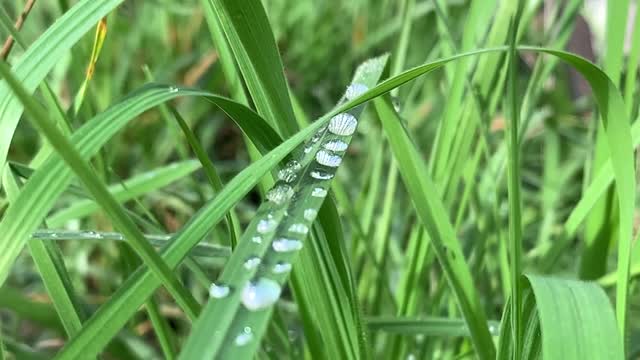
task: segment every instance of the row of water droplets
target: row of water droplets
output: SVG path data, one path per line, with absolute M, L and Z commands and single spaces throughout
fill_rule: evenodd
M 342 156 L 348 147 L 349 137 L 355 132 L 358 123 L 356 118 L 350 113 L 341 113 L 331 118 L 327 127 L 320 129 L 303 149 L 305 154 L 310 152 L 326 131 L 335 136 L 327 140 L 315 154 L 315 162 L 322 167 L 310 171 L 310 177 L 317 181 L 323 181 L 332 179 L 336 168 L 342 163 Z M 249 311 L 257 311 L 269 308 L 279 299 L 282 288 L 276 280 L 264 276 L 260 276 L 248 282 L 243 288 L 240 296 L 242 305 Z M 318 214 L 315 208 L 309 207 L 302 212 L 305 223 L 295 222 L 285 229 L 292 237 L 277 237 L 271 244 L 272 250 L 276 253 L 285 254 L 300 251 L 303 246 L 302 240 L 308 234 L 310 225 Z M 286 205 L 296 195 L 292 185 L 298 179 L 302 166 L 297 160 L 291 160 L 285 167 L 278 172 L 278 182 L 266 195 L 268 201 L 278 206 Z M 256 231 L 258 235 L 252 237 L 251 241 L 256 244 L 262 244 L 263 236 L 273 233 L 278 228 L 279 222 L 268 212 L 256 225 Z M 211 297 L 217 299 L 226 298 L 234 289 L 225 284 L 213 283 L 210 287 L 209 292 Z M 234 340 L 235 345 L 242 346 L 247 344 L 253 339 L 253 330 L 249 327 L 244 327 Z M 365 85 L 354 83 L 348 87 L 344 97 L 348 100 L 352 100 L 368 90 Z M 271 266 L 270 270 L 275 276 L 288 274 L 292 268 L 291 262 L 279 261 Z M 242 263 L 245 269 L 251 271 L 257 270 L 262 265 L 262 259 L 258 256 L 251 256 Z M 311 190 L 311 197 L 324 198 L 327 194 L 327 187 L 317 186 Z

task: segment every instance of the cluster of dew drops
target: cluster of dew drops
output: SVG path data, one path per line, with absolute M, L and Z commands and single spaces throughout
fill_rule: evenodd
M 241 301 L 245 308 L 251 311 L 257 311 L 269 308 L 280 298 L 281 286 L 274 280 L 264 277 L 260 277 L 255 280 L 249 281 L 242 290 Z M 292 198 L 294 194 L 293 187 L 289 184 L 296 180 L 302 167 L 299 162 L 292 160 L 278 172 L 278 179 L 282 181 L 269 191 L 266 196 L 268 200 L 278 205 L 283 204 Z M 342 163 L 342 157 L 338 153 L 347 150 L 348 143 L 340 139 L 331 139 L 324 143 L 321 149 L 315 154 L 315 160 L 318 164 L 331 168 L 336 168 Z M 326 129 L 334 135 L 343 137 L 350 136 L 355 132 L 358 123 L 356 117 L 348 113 L 342 113 L 332 117 Z M 284 253 L 302 250 L 303 244 L 300 240 L 280 237 L 272 241 L 272 248 L 275 252 Z M 264 218 L 258 221 L 256 228 L 257 234 L 264 235 L 276 230 L 278 223 L 270 213 Z M 233 290 L 230 286 L 220 283 L 212 283 L 209 290 L 210 297 L 216 299 L 223 299 L 230 295 Z M 351 100 L 361 95 L 368 90 L 368 86 L 354 82 L 346 89 L 345 98 Z M 253 339 L 253 333 L 251 327 L 244 327 L 234 340 L 235 345 L 240 346 L 248 344 Z M 278 262 L 271 268 L 272 274 L 284 274 L 290 272 L 292 268 L 291 262 Z M 308 226 L 302 223 L 294 223 L 288 228 L 288 232 L 306 236 L 309 230 Z M 242 265 L 248 270 L 253 270 L 262 264 L 259 256 L 250 256 Z M 330 180 L 334 174 L 319 170 L 315 170 L 310 173 L 311 177 L 317 180 Z M 314 220 L 317 214 L 317 210 L 313 208 L 304 209 L 303 215 L 304 219 L 310 222 Z M 312 189 L 311 196 L 323 198 L 327 195 L 327 190 L 322 187 L 316 187 Z M 320 139 L 320 135 L 325 129 L 323 128 L 311 140 L 312 144 Z M 262 236 L 253 236 L 251 241 L 258 244 L 262 242 Z M 304 149 L 305 154 L 311 151 L 311 146 Z

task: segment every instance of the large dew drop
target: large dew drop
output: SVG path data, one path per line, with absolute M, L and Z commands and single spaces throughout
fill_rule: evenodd
M 341 140 L 332 140 L 327 142 L 323 145 L 325 149 L 332 151 L 343 151 L 347 149 L 349 145 L 345 142 Z
M 243 346 L 247 344 L 251 341 L 253 337 L 253 333 L 250 327 L 244 327 L 244 328 L 240 334 L 236 337 L 234 341 L 235 345 L 239 346 Z
M 357 126 L 357 119 L 352 115 L 348 113 L 343 113 L 335 116 L 331 119 L 328 128 L 330 132 L 336 135 L 344 136 L 348 136 L 352 135 L 355 131 Z
M 270 232 L 274 230 L 277 224 L 278 223 L 274 220 L 270 219 L 263 219 L 258 222 L 256 231 L 263 234 Z
M 312 190 L 311 196 L 316 197 L 325 197 L 327 194 L 327 190 L 323 188 L 319 187 L 317 187 Z
M 212 283 L 209 289 L 209 293 L 210 297 L 218 299 L 224 298 L 230 294 L 231 289 L 228 285 Z
M 303 246 L 302 242 L 298 240 L 292 239 L 283 238 L 279 238 L 273 241 L 272 246 L 273 250 L 277 252 L 290 252 L 300 250 Z
M 275 303 L 279 299 L 281 288 L 278 283 L 273 280 L 266 278 L 259 278 L 258 280 L 250 282 L 243 289 L 241 296 L 241 300 L 243 304 L 248 310 L 254 311 L 267 308 Z
M 285 184 L 281 184 L 271 189 L 266 195 L 268 200 L 280 205 L 289 200 L 293 196 L 294 192 L 291 186 Z
M 348 86 L 346 91 L 345 96 L 347 100 L 351 100 L 361 95 L 367 91 L 368 91 L 368 87 L 366 85 L 358 83 L 354 83 Z
M 334 176 L 334 174 L 329 173 L 322 171 L 311 171 L 311 173 L 310 174 L 312 178 L 319 180 L 328 180 L 333 178 Z
M 319 164 L 330 167 L 338 167 L 343 159 L 340 156 L 328 151 L 324 150 L 321 150 L 316 153 L 316 160 Z

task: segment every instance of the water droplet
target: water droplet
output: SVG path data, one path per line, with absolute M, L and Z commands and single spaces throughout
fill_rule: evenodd
M 284 168 L 286 169 L 281 169 L 278 173 L 278 179 L 288 183 L 292 182 L 296 179 L 297 175 L 296 172 L 289 168 Z
M 311 151 L 313 147 L 310 144 L 308 147 L 307 145 L 304 149 L 304 152 L 305 154 L 311 152 Z
M 312 208 L 311 208 L 304 210 L 304 218 L 309 221 L 311 221 L 315 218 L 317 214 L 317 210 Z M 312 196 L 316 196 L 314 195 L 312 194 Z
M 358 83 L 353 83 L 348 86 L 346 91 L 345 96 L 347 100 L 351 100 L 361 95 L 367 91 L 368 91 L 368 87 L 366 85 Z
M 274 230 L 277 224 L 277 222 L 276 221 L 269 218 L 267 219 L 263 219 L 258 222 L 256 230 L 260 233 L 262 234 L 270 232 Z
M 317 187 L 312 190 L 311 196 L 318 197 L 325 197 L 327 194 L 327 190 L 323 188 Z
M 244 263 L 244 267 L 248 270 L 252 270 L 259 266 L 261 262 L 261 259 L 257 256 L 250 256 Z
M 285 184 L 280 184 L 282 185 L 278 185 L 267 192 L 266 196 L 268 200 L 280 205 L 289 200 L 294 194 L 293 188 L 289 185 Z
M 321 134 L 320 134 L 322 130 L 320 130 L 311 138 L 311 142 L 314 143 L 321 139 Z
M 307 234 L 309 230 L 307 226 L 301 223 L 297 223 L 291 225 L 288 230 L 291 232 L 302 234 Z
M 174 86 L 170 86 L 169 89 L 169 93 L 175 93 L 179 91 L 179 89 L 178 88 Z
M 262 243 L 262 238 L 259 236 L 256 236 L 252 237 L 251 241 L 255 243 L 260 244 Z
M 209 289 L 209 293 L 210 297 L 218 299 L 223 298 L 224 298 L 230 294 L 231 289 L 228 285 L 212 283 Z
M 281 290 L 280 285 L 273 280 L 266 278 L 259 278 L 258 280 L 247 283 L 243 290 L 241 297 L 241 301 L 246 308 L 253 311 L 267 308 L 275 303 L 279 298 Z
M 287 273 L 291 271 L 292 267 L 291 263 L 285 262 L 279 262 L 275 264 L 273 268 L 273 272 L 277 274 Z
M 312 171 L 310 175 L 311 175 L 312 178 L 320 180 L 328 180 L 334 177 L 334 174 L 329 173 L 322 171 Z
M 279 238 L 273 241 L 272 246 L 273 250 L 277 252 L 288 252 L 300 250 L 303 246 L 302 242 L 298 240 L 292 239 L 283 238 Z
M 95 231 L 86 231 L 84 235 L 85 235 L 86 238 L 94 239 L 98 239 L 101 238 L 101 235 Z
M 332 140 L 327 142 L 323 145 L 325 149 L 332 151 L 343 151 L 347 149 L 349 145 L 345 142 L 341 140 Z
M 325 150 L 321 150 L 316 153 L 316 160 L 319 164 L 330 167 L 338 167 L 343 159 L 338 155 L 337 155 Z
M 353 134 L 357 126 L 357 119 L 352 115 L 348 113 L 343 113 L 335 116 L 331 119 L 328 127 L 330 132 L 336 135 L 345 136 L 349 136 Z
M 243 346 L 247 344 L 251 341 L 253 337 L 253 333 L 250 327 L 244 327 L 243 331 L 237 336 L 236 337 L 234 341 L 235 345 L 239 346 Z

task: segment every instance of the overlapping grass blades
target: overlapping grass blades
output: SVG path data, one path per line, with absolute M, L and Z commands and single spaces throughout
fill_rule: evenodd
M 525 279 L 524 298 L 522 309 L 523 330 L 522 339 L 522 359 L 583 359 L 587 358 L 600 359 L 624 359 L 623 344 L 616 326 L 615 316 L 608 298 L 602 289 L 594 283 L 527 275 Z M 513 343 L 511 337 L 512 328 L 510 318 L 511 308 L 507 305 L 501 326 L 497 359 L 511 359 Z M 567 334 L 571 334 L 569 342 L 568 339 Z
M 305 240 L 329 190 L 330 183 L 346 151 L 357 124 L 357 118 L 363 110 L 363 105 L 346 112 L 336 115 L 326 128 L 320 129 L 278 174 L 279 180 L 267 194 L 268 201 L 259 208 L 256 216 L 241 239 L 238 247 L 225 267 L 219 281 L 212 285 L 212 298 L 195 326 L 180 358 L 188 359 L 220 357 L 224 358 L 249 357 L 255 353 L 270 319 L 271 313 L 292 268 L 296 263 L 297 253 L 306 244 Z M 380 77 L 386 63 L 386 56 L 369 60 L 359 67 L 345 95 L 346 100 L 352 99 L 375 85 Z M 335 323 L 337 331 L 349 331 L 340 323 Z M 357 338 L 357 334 L 343 333 L 344 339 Z M 359 354 L 346 352 L 347 358 L 358 358 Z M 352 346 L 351 351 L 358 348 Z
M 108 0 L 104 1 L 82 0 L 75 5 L 31 45 L 12 69 L 17 78 L 29 92 L 34 91 L 60 58 L 87 32 L 101 19 L 118 6 L 124 0 Z M 3 81 L 0 85 L 0 169 L 4 168 L 9 147 L 16 127 L 23 110 L 22 104 L 11 90 L 7 83 Z

